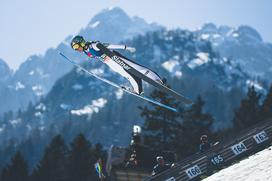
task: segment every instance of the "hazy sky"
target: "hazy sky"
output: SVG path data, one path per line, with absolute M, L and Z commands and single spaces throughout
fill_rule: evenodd
M 113 6 L 118 6 L 125 10 L 131 16 L 139 16 L 150 22 L 157 22 L 170 28 L 180 27 L 190 29 L 195 29 L 207 22 L 212 22 L 218 25 L 227 25 L 236 27 L 240 25 L 250 25 L 260 32 L 265 42 L 272 42 L 272 25 L 271 14 L 272 0 L 168 0 L 164 1 L 156 0 L 139 0 L 135 1 L 121 0 L 60 0 L 0 0 L 0 57 L 6 61 L 12 69 L 17 69 L 20 64 L 33 54 L 44 54 L 49 47 L 54 47 L 64 39 L 67 35 L 74 34 L 87 24 L 94 15 L 103 9 Z

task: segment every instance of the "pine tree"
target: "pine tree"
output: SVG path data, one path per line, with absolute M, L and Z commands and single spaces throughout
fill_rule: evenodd
M 248 89 L 247 97 L 241 101 L 240 107 L 236 110 L 235 109 L 234 124 L 234 129 L 237 130 L 243 129 L 251 126 L 255 124 L 260 121 L 260 109 L 259 102 L 261 95 L 256 92 L 254 86 L 253 86 Z
M 6 167 L 4 168 L 3 168 L 1 173 L 0 180 L 1 181 L 6 181 L 9 175 L 7 169 L 7 167 Z
M 4 123 L 5 122 L 10 120 L 14 118 L 13 111 L 7 111 L 9 112 L 5 112 L 3 118 Z
M 11 140 L 7 140 L 2 144 L 2 148 L 0 156 L 1 163 L 0 161 L 0 166 L 3 167 L 9 162 L 13 155 L 15 155 L 17 150 L 16 145 L 17 145 L 17 141 L 14 139 L 9 139 Z M 2 134 L 1 136 L 3 136 Z
M 67 180 L 67 155 L 68 151 L 67 147 L 64 142 L 64 141 L 60 135 L 56 135 L 52 140 L 50 144 L 45 150 L 44 155 L 42 159 L 33 173 L 32 178 L 33 181 L 37 180 L 42 181 L 62 181 Z
M 1 181 L 28 181 L 28 167 L 26 162 L 20 152 L 17 152 L 13 158 L 12 157 L 11 164 L 9 165 L 3 170 L 1 178 Z
M 140 107 L 141 111 L 141 115 L 145 120 L 143 128 L 144 134 L 144 144 L 154 149 L 163 150 L 165 149 L 170 150 L 174 148 L 172 143 L 176 136 L 177 131 L 180 126 L 179 119 L 180 121 L 180 114 L 174 112 L 158 106 L 151 104 L 151 106 Z M 155 90 L 149 95 L 154 99 L 155 99 L 164 104 L 177 108 L 179 107 L 179 103 L 173 98 L 169 96 L 165 93 L 161 91 Z
M 33 108 L 33 104 L 31 100 L 28 104 L 27 109 L 27 111 L 31 111 Z
M 261 119 L 264 120 L 271 118 L 272 118 L 272 84 L 267 95 L 266 94 L 266 98 L 264 100 L 263 104 L 261 106 Z
M 22 118 L 22 110 L 20 108 L 17 112 L 17 118 Z
M 75 181 L 73 180 L 81 181 L 85 181 L 92 180 L 92 178 L 95 174 L 94 169 L 94 161 L 93 157 L 94 157 L 91 152 L 91 145 L 89 141 L 85 138 L 83 134 L 79 134 L 73 141 L 71 144 L 71 151 L 69 152 L 68 161 L 68 177 L 70 181 Z
M 200 136 L 204 134 L 209 135 L 207 136 L 212 137 L 213 134 L 211 128 L 212 130 L 212 125 L 214 120 L 212 116 L 208 113 L 204 113 L 203 110 L 204 102 L 200 96 L 199 96 L 191 108 L 190 108 L 183 113 L 183 120 L 182 127 L 179 132 L 179 134 L 174 144 L 180 157 L 187 156 L 194 153 L 198 151 L 198 146 L 200 142 Z

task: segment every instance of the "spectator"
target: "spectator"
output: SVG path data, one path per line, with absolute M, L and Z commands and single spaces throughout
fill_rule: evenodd
M 164 158 L 162 156 L 158 156 L 156 159 L 158 163 L 158 164 L 154 166 L 152 173 L 152 176 L 156 175 L 170 168 L 174 166 L 174 164 L 172 164 L 172 166 L 170 164 L 166 164 Z
M 130 158 L 126 164 L 126 168 L 132 168 L 130 169 L 134 168 L 132 169 L 137 168 L 138 164 L 137 156 L 135 151 L 131 154 Z
M 98 179 L 101 181 L 105 180 L 106 177 L 103 173 L 102 159 L 100 157 L 95 164 L 94 166 L 97 173 Z
M 212 142 L 211 144 L 208 140 L 208 136 L 207 135 L 203 135 L 200 137 L 201 143 L 199 147 L 199 151 L 202 153 L 208 150 L 212 147 Z

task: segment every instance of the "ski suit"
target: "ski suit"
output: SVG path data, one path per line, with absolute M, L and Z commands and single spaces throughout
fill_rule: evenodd
M 142 80 L 134 75 L 130 73 L 117 63 L 114 61 L 109 57 L 104 54 L 100 50 L 96 45 L 101 42 L 87 42 L 87 46 L 88 46 L 87 50 L 83 50 L 88 57 L 101 59 L 103 63 L 104 63 L 108 66 L 114 71 L 118 73 L 129 81 L 132 86 L 134 92 L 140 95 L 143 91 L 142 84 Z M 121 49 L 126 50 L 128 46 L 124 45 L 115 45 L 111 44 L 103 43 L 103 45 L 110 49 L 126 63 L 148 77 L 152 79 L 161 83 L 163 83 L 161 79 L 156 73 L 145 67 L 136 63 L 129 59 L 123 56 L 119 53 L 113 50 L 116 49 Z

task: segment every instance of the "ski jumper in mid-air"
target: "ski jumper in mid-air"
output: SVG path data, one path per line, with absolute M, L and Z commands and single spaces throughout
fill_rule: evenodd
M 71 60 L 62 53 L 60 53 L 64 58 L 83 70 L 89 74 L 115 87 L 122 89 L 126 92 L 130 94 L 134 94 L 136 96 L 153 103 L 163 107 L 174 110 L 170 107 L 153 100 L 142 95 L 143 91 L 142 81 L 144 81 L 166 93 L 171 94 L 175 98 L 180 101 L 187 104 L 191 104 L 193 102 L 189 99 L 188 99 L 182 95 L 166 86 L 161 79 L 158 74 L 148 68 L 138 64 L 135 62 L 125 57 L 114 50 L 119 49 L 127 50 L 131 52 L 135 52 L 135 48 L 124 45 L 115 45 L 107 43 L 102 43 L 98 41 L 85 41 L 83 37 L 78 35 L 73 38 L 71 42 L 71 47 L 75 50 L 79 52 L 84 52 L 88 57 L 98 59 L 109 66 L 112 70 L 118 73 L 129 81 L 132 87 L 132 90 L 126 88 L 118 85 L 110 81 L 98 76 L 87 70 L 83 68 L 75 62 Z
M 97 46 L 97 44 L 101 42 L 97 41 L 85 41 L 83 37 L 81 36 L 76 36 L 72 39 L 71 43 L 71 47 L 75 50 L 79 52 L 84 52 L 88 57 L 92 58 L 99 59 L 104 63 L 109 66 L 112 70 L 118 73 L 129 81 L 132 87 L 134 92 L 140 95 L 141 94 L 143 93 L 142 79 L 134 75 L 128 71 L 122 66 L 114 61 L 108 56 L 101 51 Z M 121 49 L 122 50 L 127 50 L 131 52 L 135 52 L 135 48 L 126 46 L 127 45 L 115 45 L 107 43 L 101 43 L 102 45 L 111 50 L 128 65 L 132 67 L 144 75 L 153 80 L 160 83 L 160 84 L 164 84 L 163 83 L 160 77 L 153 71 L 143 66 L 138 64 L 131 60 L 123 56 L 119 53 L 113 50 Z

